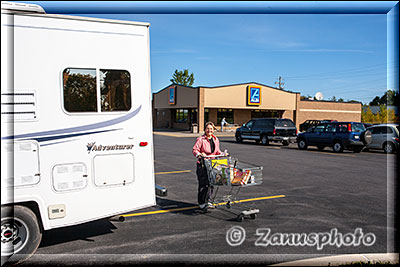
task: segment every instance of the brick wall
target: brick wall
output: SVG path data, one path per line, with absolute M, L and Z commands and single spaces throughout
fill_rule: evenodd
M 361 122 L 361 103 L 334 102 L 322 101 L 303 101 L 297 101 L 297 113 L 296 127 L 297 127 L 306 120 L 313 120 L 311 119 L 320 120 L 326 120 L 348 121 Z

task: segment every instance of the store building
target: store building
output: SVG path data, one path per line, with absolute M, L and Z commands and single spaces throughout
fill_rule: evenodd
M 251 83 L 236 84 L 214 87 L 192 87 L 172 84 L 153 94 L 153 123 L 154 128 L 170 128 L 190 130 L 193 124 L 197 124 L 199 133 L 204 130 L 204 124 L 208 121 L 212 121 L 215 125 L 220 126 L 220 122 L 224 116 L 229 123 L 238 126 L 246 122 L 252 118 L 271 117 L 288 118 L 294 121 L 297 127 L 306 120 L 311 119 L 332 119 L 340 121 L 361 121 L 361 103 L 336 102 L 309 100 L 300 100 L 300 92 L 292 92 L 253 82 Z

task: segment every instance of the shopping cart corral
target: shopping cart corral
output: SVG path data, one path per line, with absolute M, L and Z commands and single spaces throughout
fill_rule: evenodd
M 254 208 L 244 205 L 238 198 L 239 193 L 243 187 L 255 186 L 261 184 L 263 179 L 262 174 L 263 167 L 254 165 L 249 163 L 241 162 L 236 158 L 229 156 L 221 156 L 212 155 L 203 158 L 203 162 L 206 168 L 210 185 L 209 188 L 210 201 L 215 208 L 222 208 L 236 215 L 238 221 L 242 222 L 247 215 L 254 220 L 259 212 L 259 209 Z M 220 187 L 226 187 L 224 191 L 229 192 L 221 196 L 217 195 Z M 241 204 L 236 206 L 235 204 Z

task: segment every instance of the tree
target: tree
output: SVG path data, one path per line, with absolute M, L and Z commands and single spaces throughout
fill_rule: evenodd
M 388 112 L 388 122 L 393 123 L 398 123 L 398 118 L 395 114 L 395 113 L 394 109 L 390 109 Z
M 375 117 L 371 110 L 369 106 L 367 106 L 367 111 L 366 109 L 365 113 L 363 108 L 362 115 L 362 122 L 367 123 L 373 123 L 375 118 L 373 117 Z
M 387 107 L 383 104 L 381 104 L 380 107 L 379 113 L 380 121 L 378 122 L 383 123 L 387 123 L 388 121 L 388 112 Z
M 377 96 L 368 104 L 371 106 L 378 106 L 383 104 L 386 105 L 398 105 L 399 103 L 399 94 L 397 91 L 393 90 L 387 90 L 381 97 Z
M 378 106 L 380 103 L 380 98 L 381 97 L 377 96 L 368 104 L 371 106 Z
M 185 69 L 182 71 L 175 70 L 174 74 L 173 75 L 171 80 L 170 78 L 170 81 L 176 84 L 187 86 L 192 86 L 194 82 L 194 75 L 192 72 L 189 76 L 189 72 L 188 69 Z
M 386 95 L 387 101 L 387 105 L 396 105 L 396 107 L 399 103 L 398 101 L 399 99 L 399 93 L 397 91 L 393 90 L 389 90 L 385 93 Z

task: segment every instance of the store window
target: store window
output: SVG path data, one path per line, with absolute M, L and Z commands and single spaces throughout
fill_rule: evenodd
M 279 116 L 279 115 L 278 111 L 274 110 L 252 110 L 251 113 L 251 118 L 278 118 Z
M 65 110 L 69 112 L 97 112 L 97 101 L 96 78 L 96 69 L 78 69 L 68 68 L 63 71 L 63 84 L 64 106 Z
M 197 109 L 190 109 L 189 112 L 189 118 L 190 118 L 189 122 L 192 123 L 197 123 Z
M 187 123 L 188 119 L 188 109 L 176 109 L 175 111 L 174 122 L 179 123 Z
M 231 124 L 235 123 L 234 122 L 233 111 L 232 109 L 217 109 L 217 125 L 220 125 L 223 118 L 225 117 L 226 121 Z

